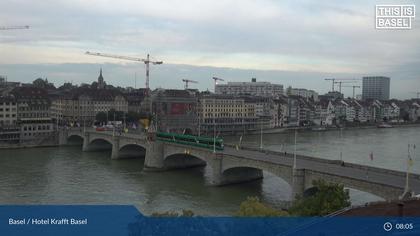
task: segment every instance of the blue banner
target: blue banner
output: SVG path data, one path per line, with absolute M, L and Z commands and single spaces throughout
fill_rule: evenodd
M 104 206 L 99 205 L 57 206 L 44 205 L 42 206 L 0 206 L 0 235 L 90 235 L 133 236 L 138 235 L 196 235 L 200 236 L 213 235 L 294 235 L 314 235 L 318 236 L 339 235 L 420 235 L 420 217 L 294 217 L 260 218 L 210 217 L 180 217 L 176 218 L 160 217 L 144 217 L 135 207 L 122 205 Z

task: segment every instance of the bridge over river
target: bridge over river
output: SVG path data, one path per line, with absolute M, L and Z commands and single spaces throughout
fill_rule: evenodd
M 311 188 L 313 180 L 321 179 L 333 183 L 340 183 L 347 187 L 374 194 L 387 200 L 397 199 L 405 193 L 406 173 L 398 171 L 342 162 L 338 160 L 329 160 L 307 156 L 297 155 L 295 168 L 293 168 L 294 155 L 290 154 L 249 148 L 238 149 L 227 146 L 222 150 L 213 151 L 209 149 L 174 143 L 148 140 L 144 134 L 134 134 L 126 133 L 120 134 L 104 131 L 99 132 L 92 130 L 85 131 L 79 130 L 60 130 L 59 141 L 60 145 L 66 145 L 72 136 L 77 136 L 83 139 L 83 151 L 92 151 L 103 149 L 104 140 L 112 146 L 111 159 L 117 159 L 122 158 L 122 150 L 129 146 L 138 146 L 145 157 L 144 171 L 163 171 L 171 169 L 185 168 L 203 165 L 209 166 L 211 170 L 210 184 L 218 186 L 243 182 L 263 178 L 263 171 L 269 172 L 283 179 L 291 186 L 293 196 L 301 195 L 307 190 Z M 420 175 L 409 174 L 409 192 L 420 193 Z

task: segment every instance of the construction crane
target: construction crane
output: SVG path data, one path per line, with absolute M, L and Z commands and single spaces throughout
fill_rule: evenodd
M 332 92 L 334 92 L 334 88 L 335 80 L 337 79 L 333 78 L 327 78 L 324 80 L 331 81 L 332 81 Z
M 352 85 L 354 86 L 341 86 L 344 87 L 352 87 L 353 91 L 353 98 L 355 98 L 355 89 L 357 88 L 361 88 L 361 87 L 357 85 Z
M 214 81 L 214 92 L 216 92 L 216 86 L 218 82 L 216 81 L 223 81 L 225 80 L 217 77 L 212 77 L 212 78 Z
M 341 90 L 342 86 L 342 83 L 356 83 L 353 81 L 335 81 L 334 83 L 339 85 L 339 91 L 341 94 L 342 88 Z
M 87 51 L 86 54 L 89 55 L 105 57 L 120 59 L 127 60 L 142 62 L 146 65 L 146 90 L 148 93 L 149 89 L 149 66 L 151 62 L 154 65 L 164 64 L 163 63 L 162 61 L 151 61 L 150 58 L 149 54 L 147 54 L 147 58 L 145 59 L 132 57 L 115 55 L 111 54 L 100 53 L 92 52 Z
M 341 78 L 343 79 L 337 78 L 327 78 L 324 80 L 332 81 L 332 92 L 334 92 L 335 88 L 335 84 L 339 84 L 340 88 L 340 94 L 341 92 L 341 83 L 349 83 L 347 82 L 342 82 L 340 81 L 353 80 L 358 80 L 360 79 L 348 78 L 349 79 L 345 78 Z
M 23 29 L 29 29 L 29 26 L 27 25 L 25 26 L 0 26 L 0 30 L 8 30 Z
M 411 92 L 417 95 L 417 99 L 419 99 L 420 97 L 420 92 Z
M 183 82 L 185 82 L 185 85 L 184 87 L 187 91 L 188 89 L 188 84 L 191 83 L 199 83 L 197 81 L 186 79 L 182 79 Z

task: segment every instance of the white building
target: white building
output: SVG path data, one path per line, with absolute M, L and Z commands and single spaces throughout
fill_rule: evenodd
M 0 125 L 1 127 L 6 126 L 16 125 L 17 119 L 17 104 L 14 98 L 12 97 L 0 97 Z
M 255 77 L 251 82 L 229 82 L 226 84 L 216 84 L 215 89 L 215 94 L 236 95 L 247 95 L 267 97 L 274 97 L 276 98 L 283 94 L 283 85 L 279 84 L 273 84 L 269 82 L 257 82 Z
M 313 90 L 310 90 L 302 88 L 290 88 L 289 86 L 287 93 L 288 91 L 288 95 L 293 95 L 303 97 L 307 99 L 313 99 L 313 101 L 318 101 L 318 93 Z
M 335 110 L 333 105 L 331 101 L 321 100 L 321 101 L 315 104 L 315 116 L 313 120 L 313 121 L 316 125 L 325 126 L 331 126 L 333 123 L 335 116 Z

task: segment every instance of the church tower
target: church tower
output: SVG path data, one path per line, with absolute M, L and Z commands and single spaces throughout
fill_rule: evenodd
M 105 85 L 104 79 L 102 75 L 102 67 L 100 70 L 100 74 L 98 78 L 98 89 L 104 89 L 106 84 Z

